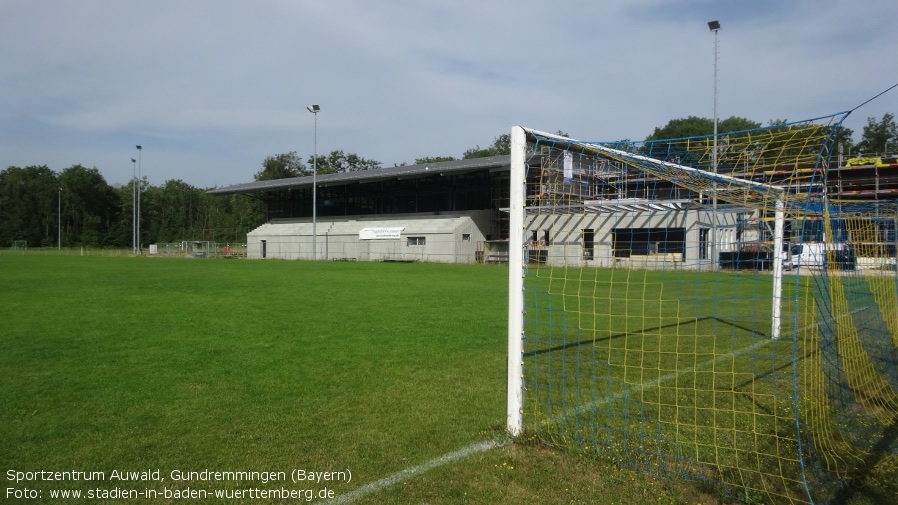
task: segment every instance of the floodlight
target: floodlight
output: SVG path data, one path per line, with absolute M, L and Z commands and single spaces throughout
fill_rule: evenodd
M 307 106 L 307 110 L 314 114 L 314 136 L 313 159 L 312 190 L 313 199 L 312 204 L 312 260 L 317 259 L 317 184 L 316 180 L 317 174 L 317 114 L 320 110 L 319 105 L 316 104 Z

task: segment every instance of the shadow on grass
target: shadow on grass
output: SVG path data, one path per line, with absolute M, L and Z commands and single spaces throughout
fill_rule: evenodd
M 594 344 L 598 342 L 608 341 L 632 335 L 636 335 L 663 330 L 697 324 L 708 321 L 715 321 L 729 327 L 741 330 L 760 337 L 770 337 L 751 328 L 744 327 L 715 316 L 707 316 L 700 318 L 696 318 L 684 321 L 642 329 L 641 331 L 633 332 L 622 332 L 598 339 L 590 339 L 573 342 L 560 345 L 549 348 L 531 351 L 523 353 L 523 356 L 527 357 L 540 355 L 563 350 L 584 345 Z
M 895 455 L 895 444 L 898 439 L 898 415 L 892 421 L 891 425 L 887 427 L 862 464 L 848 475 L 847 479 L 848 485 L 843 488 L 829 504 L 834 505 L 846 505 L 858 495 L 867 497 L 874 503 L 891 503 L 894 498 L 894 491 L 890 491 L 869 485 L 868 480 L 871 470 L 881 464 L 886 457 Z

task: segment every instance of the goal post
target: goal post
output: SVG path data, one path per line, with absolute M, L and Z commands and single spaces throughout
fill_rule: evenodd
M 507 430 L 511 435 L 532 434 L 545 443 L 606 458 L 656 475 L 709 485 L 730 497 L 788 503 L 826 503 L 888 436 L 898 412 L 898 259 L 898 206 L 893 202 L 845 202 L 829 196 L 826 176 L 835 135 L 845 113 L 821 118 L 711 136 L 638 142 L 591 142 L 515 126 L 510 136 Z
M 509 256 L 510 271 L 509 275 L 507 383 L 507 431 L 515 437 L 521 433 L 523 426 L 523 331 L 524 309 L 523 303 L 524 255 L 523 225 L 526 179 L 526 133 L 522 127 L 513 127 L 510 136 L 510 159 Z
M 784 247 L 784 236 L 785 218 L 784 205 L 782 201 L 775 202 L 775 217 L 773 249 L 772 274 L 773 281 L 771 313 L 771 339 L 780 339 L 782 328 L 782 311 L 783 289 L 784 259 L 785 254 Z

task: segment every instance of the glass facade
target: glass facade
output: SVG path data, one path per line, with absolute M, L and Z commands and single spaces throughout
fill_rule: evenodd
M 372 215 L 451 211 L 462 211 L 490 209 L 494 206 L 490 196 L 498 191 L 493 185 L 508 184 L 507 174 L 503 177 L 497 177 L 485 169 L 464 174 L 446 175 L 437 174 L 420 177 L 391 179 L 326 186 L 319 186 L 316 197 L 317 203 L 317 216 L 322 217 L 334 217 L 356 215 Z M 263 197 L 267 204 L 268 219 L 312 217 L 312 191 L 310 187 L 265 193 Z

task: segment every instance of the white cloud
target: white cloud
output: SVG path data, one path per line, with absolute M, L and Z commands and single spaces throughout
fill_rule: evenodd
M 313 119 L 304 106 L 318 102 L 318 152 L 340 149 L 390 165 L 432 155 L 461 155 L 466 148 L 487 144 L 516 124 L 593 139 L 643 138 L 669 120 L 690 115 L 712 116 L 713 37 L 705 22 L 720 19 L 719 110 L 722 117 L 736 115 L 762 122 L 772 119 L 795 120 L 851 108 L 898 81 L 890 60 L 898 50 L 892 27 L 898 8 L 892 0 L 820 0 L 739 2 L 650 0 L 595 2 L 582 0 L 555 7 L 537 1 L 365 2 L 360 0 L 251 2 L 196 0 L 134 3 L 105 0 L 11 0 L 0 4 L 0 106 L 5 118 L 0 125 L 0 166 L 45 164 L 57 171 L 76 163 L 98 167 L 112 183 L 126 180 L 134 144 L 142 143 L 152 184 L 175 178 L 202 187 L 248 181 L 266 156 L 292 150 L 311 155 Z M 898 89 L 858 110 L 848 121 L 858 137 L 867 118 L 898 111 Z

